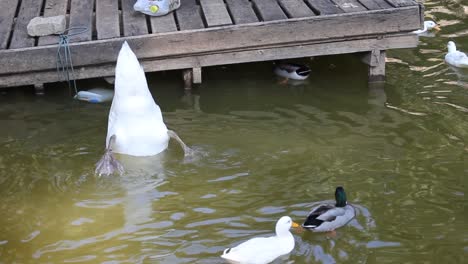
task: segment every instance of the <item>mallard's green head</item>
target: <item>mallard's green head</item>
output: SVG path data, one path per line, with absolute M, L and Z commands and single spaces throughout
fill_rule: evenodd
M 336 188 L 335 195 L 336 203 L 336 207 L 345 207 L 347 203 L 346 193 L 345 192 L 343 187 L 340 186 Z

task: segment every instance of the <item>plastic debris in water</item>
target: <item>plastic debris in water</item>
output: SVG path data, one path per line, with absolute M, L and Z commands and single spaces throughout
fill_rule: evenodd
M 109 89 L 98 88 L 94 88 L 86 91 L 81 91 L 76 94 L 74 98 L 79 100 L 86 101 L 92 103 L 100 103 L 107 102 L 112 100 L 114 95 L 114 91 Z

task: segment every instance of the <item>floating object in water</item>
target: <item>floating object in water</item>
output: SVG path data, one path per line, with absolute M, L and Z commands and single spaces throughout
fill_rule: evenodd
M 114 91 L 109 89 L 98 88 L 94 88 L 86 91 L 80 91 L 76 94 L 74 98 L 79 100 L 86 101 L 92 103 L 101 103 L 111 101 L 114 95 Z
M 418 29 L 420 30 L 413 31 L 413 33 L 418 34 L 424 33 L 430 30 L 434 30 L 432 29 L 439 31 L 440 29 L 440 27 L 434 21 L 430 21 L 424 21 L 423 25 L 423 29 Z
M 158 154 L 166 149 L 170 138 L 172 138 L 179 142 L 184 150 L 185 155 L 188 156 L 192 154 L 192 150 L 186 146 L 173 130 L 168 130 L 164 123 L 161 111 L 159 107 L 155 102 L 149 90 L 144 72 L 136 56 L 132 51 L 127 43 L 128 42 L 124 42 L 118 56 L 116 68 L 115 91 L 109 115 L 105 154 L 96 165 L 96 174 L 101 175 L 108 175 L 116 172 L 123 173 L 123 167 L 113 156 L 113 152 L 134 156 L 152 156 Z
M 308 215 L 305 221 L 302 225 L 303 228 L 311 230 L 315 232 L 329 232 L 334 230 L 345 225 L 354 218 L 355 214 L 355 210 L 353 206 L 347 204 L 346 193 L 342 187 L 337 187 L 335 193 L 336 204 L 322 204 L 314 208 Z
M 171 12 L 180 7 L 180 0 L 137 0 L 137 1 L 134 5 L 134 10 L 151 16 L 162 16 L 167 14 Z
M 448 52 L 445 56 L 445 61 L 449 64 L 455 67 L 464 68 L 468 68 L 468 57 L 464 52 L 458 51 L 454 42 L 453 41 L 449 41 L 447 45 L 448 51 Z
M 308 66 L 290 63 L 281 63 L 277 65 L 276 65 L 274 69 L 274 73 L 281 77 L 283 77 L 289 79 L 299 80 L 303 80 L 307 79 L 310 74 L 311 70 Z
M 295 243 L 294 237 L 289 230 L 292 227 L 300 227 L 297 223 L 293 222 L 289 216 L 283 216 L 277 221 L 275 230 L 277 235 L 269 237 L 261 237 L 253 238 L 233 248 L 228 248 L 223 251 L 222 258 L 239 263 L 259 264 L 270 263 L 280 256 L 290 253 L 294 249 Z

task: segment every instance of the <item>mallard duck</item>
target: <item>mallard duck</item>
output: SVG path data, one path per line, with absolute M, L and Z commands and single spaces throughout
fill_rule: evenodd
M 116 68 L 114 96 L 112 101 L 108 121 L 108 128 L 106 140 L 106 149 L 105 153 L 101 159 L 96 165 L 96 174 L 101 175 L 108 175 L 116 172 L 123 173 L 123 166 L 112 156 L 113 152 L 134 156 L 152 156 L 158 154 L 166 149 L 170 138 L 176 139 L 181 145 L 184 150 L 185 155 L 190 155 L 191 149 L 186 146 L 173 130 L 168 130 L 164 122 L 160 108 L 155 102 L 149 90 L 144 72 L 136 56 L 130 48 L 127 42 L 124 42 L 118 56 Z
M 429 21 L 424 21 L 423 25 L 423 29 L 418 29 L 420 30 L 413 31 L 413 33 L 418 34 L 424 33 L 428 31 L 433 29 L 436 30 L 440 30 L 440 27 L 433 21 L 427 20 Z
M 337 187 L 335 193 L 336 204 L 323 204 L 316 207 L 309 213 L 305 221 L 302 225 L 303 228 L 311 230 L 315 232 L 326 232 L 333 231 L 338 228 L 343 226 L 353 219 L 355 215 L 355 210 L 352 205 L 347 204 L 346 194 L 343 187 Z
M 302 80 L 303 80 L 307 79 L 310 74 L 311 70 L 308 66 L 291 63 L 280 63 L 276 65 L 274 69 L 274 73 L 281 77 L 283 77 L 287 79 Z
M 237 263 L 262 264 L 271 262 L 280 256 L 290 253 L 294 249 L 295 241 L 293 236 L 289 230 L 292 227 L 300 227 L 297 223 L 293 222 L 289 216 L 283 216 L 277 221 L 275 230 L 277 235 L 269 237 L 258 237 L 250 239 L 235 247 L 225 249 L 221 257 L 230 261 Z
M 463 68 L 468 68 L 468 57 L 464 52 L 458 51 L 454 42 L 453 41 L 449 41 L 447 45 L 448 51 L 448 52 L 445 56 L 445 61 L 449 64 L 456 67 Z

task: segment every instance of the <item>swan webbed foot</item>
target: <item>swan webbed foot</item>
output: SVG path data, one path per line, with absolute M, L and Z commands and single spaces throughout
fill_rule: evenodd
M 181 146 L 184 152 L 184 156 L 185 158 L 194 156 L 195 155 L 195 151 L 188 147 L 180 138 L 174 131 L 170 130 L 167 131 L 167 132 L 170 138 L 172 138 L 176 140 Z
M 95 173 L 99 176 L 105 175 L 106 176 L 110 175 L 116 172 L 119 174 L 123 174 L 124 170 L 124 169 L 122 165 L 114 156 L 112 151 L 112 147 L 111 147 L 115 141 L 115 135 L 114 135 L 110 138 L 108 146 L 105 151 L 104 155 L 102 157 L 96 164 L 96 166 Z

